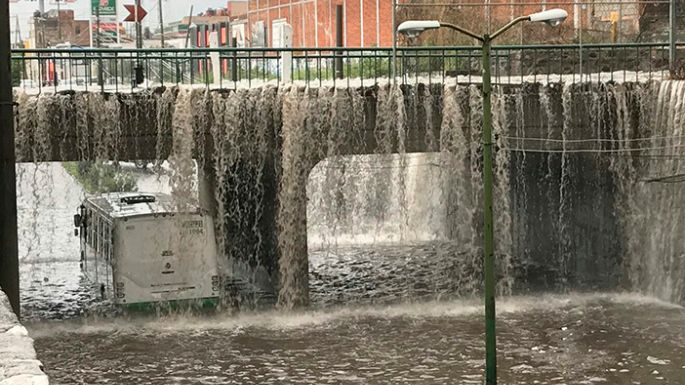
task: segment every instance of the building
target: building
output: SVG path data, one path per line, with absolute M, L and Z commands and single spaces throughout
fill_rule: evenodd
M 78 46 L 90 46 L 90 24 L 88 20 L 74 20 L 74 10 L 51 10 L 42 14 L 37 13 L 34 17 L 30 19 L 28 48 L 41 48 L 54 47 L 58 45 L 67 43 Z
M 245 14 L 235 13 L 236 19 L 235 24 L 231 27 L 234 34 L 243 32 L 247 46 L 258 47 L 279 47 L 283 44 L 281 31 L 285 22 L 293 28 L 293 47 L 328 47 L 336 45 L 336 8 L 341 4 L 343 12 L 343 45 L 347 47 L 380 47 L 392 45 L 392 0 L 291 0 L 287 2 L 280 0 L 248 0 Z
M 639 33 L 640 19 L 646 6 L 635 0 L 621 0 L 593 3 L 588 1 L 582 4 L 569 0 L 553 2 L 549 0 L 533 0 L 525 2 L 510 0 L 458 0 L 448 8 L 443 0 L 398 0 L 395 11 L 396 25 L 408 19 L 432 19 L 457 21 L 461 25 L 480 33 L 494 30 L 516 17 L 552 8 L 562 8 L 569 12 L 569 18 L 563 26 L 553 32 L 541 25 L 528 24 L 509 32 L 507 40 L 512 43 L 572 42 L 579 39 L 581 33 L 588 41 L 621 42 L 635 41 Z M 285 22 L 293 28 L 293 47 L 327 47 L 336 45 L 336 6 L 343 6 L 343 45 L 347 47 L 387 47 L 392 45 L 394 27 L 392 22 L 393 0 L 246 0 L 247 7 L 235 8 L 236 1 L 229 1 L 231 25 L 231 34 L 239 39 L 239 46 L 262 47 L 282 47 L 282 27 Z M 445 34 L 444 38 L 434 38 L 436 44 L 469 43 L 468 39 Z M 239 11 L 246 8 L 244 14 Z

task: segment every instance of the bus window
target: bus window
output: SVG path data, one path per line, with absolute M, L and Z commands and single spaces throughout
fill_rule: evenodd
M 87 245 L 91 247 L 92 249 L 93 245 L 93 230 L 94 224 L 92 219 L 93 217 L 93 213 L 91 209 L 88 209 L 87 212 L 86 216 L 87 234 Z
M 90 239 L 89 241 L 91 248 L 95 249 L 96 244 L 95 242 L 96 238 L 97 218 L 94 212 L 92 211 L 91 210 L 90 217 Z
M 95 253 L 97 256 L 97 253 L 100 249 L 100 238 L 99 234 L 100 228 L 101 225 L 99 216 L 96 215 L 94 219 L 95 226 L 94 229 L 94 238 L 93 240 Z
M 109 224 L 105 223 L 103 226 L 103 231 L 102 235 L 103 243 L 103 259 L 108 260 L 109 260 L 110 246 L 111 239 L 110 234 L 110 228 Z

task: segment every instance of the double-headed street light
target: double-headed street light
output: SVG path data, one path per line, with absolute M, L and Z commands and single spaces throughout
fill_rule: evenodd
M 496 370 L 495 302 L 494 246 L 493 237 L 493 187 L 492 138 L 491 85 L 491 69 L 490 65 L 491 47 L 491 41 L 518 23 L 524 21 L 543 22 L 553 27 L 560 25 L 567 17 L 568 13 L 562 9 L 554 9 L 516 18 L 492 34 L 479 35 L 456 25 L 433 20 L 412 20 L 401 23 L 396 32 L 405 34 L 411 37 L 415 37 L 426 30 L 446 27 L 457 31 L 480 41 L 482 45 L 482 76 L 483 120 L 482 139 L 483 153 L 484 215 L 484 258 L 485 302 L 486 334 L 486 385 L 496 385 L 497 381 Z

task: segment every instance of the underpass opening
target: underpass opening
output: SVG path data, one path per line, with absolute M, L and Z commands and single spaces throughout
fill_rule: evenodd
M 451 153 L 423 153 L 355 155 L 325 158 L 312 169 L 307 182 L 307 232 L 310 298 L 313 305 L 327 305 L 341 303 L 384 303 L 422 299 L 442 299 L 457 295 L 471 295 L 478 290 L 480 279 L 480 257 L 474 242 L 475 200 L 473 196 L 462 195 L 467 189 L 462 186 L 470 181 L 455 181 Z

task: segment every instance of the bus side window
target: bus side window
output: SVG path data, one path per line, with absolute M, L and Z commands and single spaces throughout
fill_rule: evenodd
M 97 245 L 98 255 L 101 258 L 104 247 L 103 240 L 104 240 L 102 235 L 103 233 L 104 221 L 99 215 L 98 217 L 98 232 L 97 237 L 98 241 Z
M 94 222 L 94 236 L 93 240 L 95 253 L 97 256 L 97 254 L 100 249 L 99 244 L 100 240 L 99 233 L 100 225 L 100 220 L 99 216 L 96 216 Z
M 110 246 L 111 239 L 110 234 L 110 228 L 109 224 L 105 223 L 104 223 L 102 236 L 103 242 L 103 259 L 108 260 L 109 260 Z
M 93 240 L 94 236 L 94 232 L 95 222 L 93 219 L 93 211 L 90 209 L 88 209 L 87 217 L 88 229 L 88 236 L 87 243 L 92 249 L 94 246 Z

